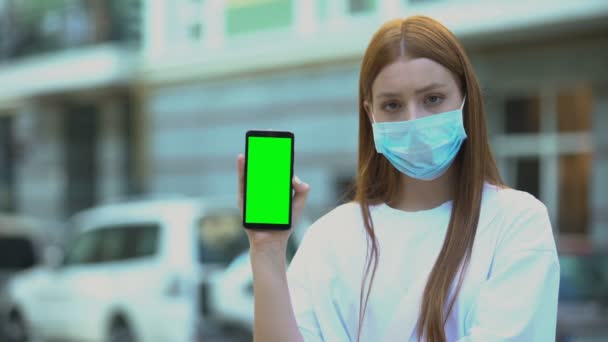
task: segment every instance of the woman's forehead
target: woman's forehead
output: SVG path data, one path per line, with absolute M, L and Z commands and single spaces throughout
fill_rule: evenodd
M 408 93 L 413 96 L 416 92 L 434 84 L 446 88 L 451 88 L 456 87 L 456 82 L 451 72 L 446 68 L 440 64 L 428 58 L 401 58 L 382 69 L 374 81 L 371 89 L 375 97 L 383 93 Z

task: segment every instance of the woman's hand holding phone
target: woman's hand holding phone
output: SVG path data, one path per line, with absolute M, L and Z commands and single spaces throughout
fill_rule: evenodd
M 260 252 L 269 251 L 280 251 L 284 252 L 286 250 L 287 242 L 292 232 L 292 229 L 271 231 L 267 230 L 263 230 L 245 229 L 249 239 L 251 250 Z M 292 228 L 296 223 L 298 218 L 304 207 L 310 189 L 309 185 L 299 180 L 298 176 L 294 176 L 292 180 L 292 184 L 294 192 L 293 198 L 292 217 Z M 238 184 L 238 206 L 242 213 L 243 210 L 244 173 L 245 161 L 245 155 L 239 154 L 237 158 Z
M 298 328 L 289 293 L 286 272 L 287 267 L 286 260 L 287 243 L 293 228 L 264 230 L 260 229 L 245 229 L 250 243 L 250 257 L 253 275 L 254 304 L 254 341 L 304 341 Z M 303 209 L 309 190 L 309 185 L 300 181 L 296 176 L 291 180 L 293 192 L 291 210 L 291 227 L 295 226 L 298 217 Z M 243 214 L 245 183 L 245 157 L 242 153 L 237 156 L 238 184 L 238 205 Z

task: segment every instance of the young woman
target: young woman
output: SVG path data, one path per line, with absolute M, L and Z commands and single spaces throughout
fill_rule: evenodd
M 355 201 L 336 208 L 318 220 L 307 232 L 287 272 L 285 262 L 285 250 L 290 232 L 248 231 L 255 292 L 255 340 L 261 342 L 282 341 L 555 341 L 559 267 L 551 226 L 545 206 L 531 195 L 508 188 L 503 184 L 489 146 L 483 101 L 478 81 L 463 47 L 454 35 L 438 22 L 426 17 L 417 16 L 387 22 L 374 35 L 363 57 L 359 87 L 359 151 Z M 309 186 L 295 177 L 294 216 L 298 216 L 304 205 Z M 239 155 L 237 164 L 242 188 L 243 156 Z

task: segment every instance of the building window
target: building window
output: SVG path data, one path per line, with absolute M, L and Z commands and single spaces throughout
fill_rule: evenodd
M 442 1 L 443 0 L 404 0 L 405 4 L 414 4 L 430 3 L 434 3 Z
M 497 159 L 501 160 L 507 182 L 516 188 L 528 192 L 543 201 L 547 206 L 556 231 L 562 234 L 591 235 L 592 218 L 591 210 L 593 206 L 591 194 L 593 157 L 598 151 L 593 149 L 589 135 L 592 130 L 593 94 L 591 86 L 583 84 L 566 88 L 545 90 L 542 97 L 534 94 L 509 98 L 504 102 L 503 133 L 500 139 L 500 154 Z
M 520 158 L 516 160 L 516 173 L 515 186 L 517 189 L 525 191 L 531 194 L 537 198 L 539 198 L 540 188 L 539 183 L 539 179 L 540 161 L 538 157 L 528 157 L 526 158 Z
M 557 124 L 559 132 L 566 132 L 589 131 L 591 128 L 591 122 L 592 102 L 593 96 L 591 87 L 587 86 L 583 86 L 572 89 L 568 89 L 560 91 L 557 96 Z
M 564 155 L 559 157 L 559 217 L 558 221 L 560 233 L 565 233 L 586 234 L 588 230 L 590 212 L 589 193 L 591 167 L 592 163 L 592 154 L 577 154 L 575 155 Z
M 539 97 L 536 96 L 532 97 L 520 97 L 508 99 L 505 104 L 505 133 L 538 133 L 540 130 L 540 101 Z
M 348 3 L 348 12 L 352 14 L 354 14 L 365 13 L 370 12 L 375 8 L 376 2 L 375 0 L 349 0 Z

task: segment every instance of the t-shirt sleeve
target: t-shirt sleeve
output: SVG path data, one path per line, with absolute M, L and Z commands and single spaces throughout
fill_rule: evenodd
M 314 237 L 315 233 L 312 226 L 304 236 L 288 268 L 287 275 L 289 291 L 292 304 L 298 327 L 303 337 L 305 342 L 312 342 L 323 341 L 323 339 L 317 316 L 315 312 L 315 288 L 318 282 L 313 278 L 315 274 L 311 270 L 315 264 L 319 265 L 319 254 L 323 247 L 319 245 L 320 241 Z
M 481 288 L 470 318 L 470 328 L 459 342 L 503 341 L 555 341 L 558 295 L 560 270 L 550 222 L 545 206 L 536 200 L 529 199 L 522 210 L 515 210 L 515 214 L 509 220 L 496 248 L 493 262 L 488 278 Z

